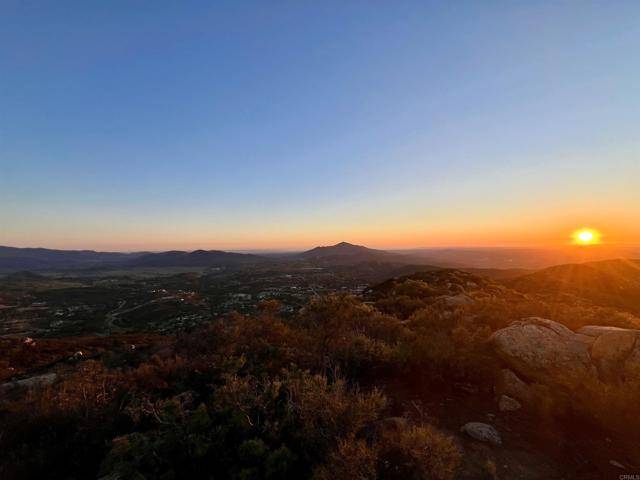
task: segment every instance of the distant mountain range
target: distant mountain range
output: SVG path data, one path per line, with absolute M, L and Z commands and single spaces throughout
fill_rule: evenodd
M 90 250 L 58 250 L 42 248 L 21 248 L 0 246 L 0 272 L 10 272 L 26 270 L 30 271 L 75 269 L 82 268 L 89 268 L 97 266 L 119 264 L 125 263 L 141 255 L 134 253 L 106 252 L 98 252 Z
M 300 253 L 278 256 L 271 256 L 243 253 L 228 252 L 216 250 L 172 251 L 153 253 L 147 252 L 129 253 L 63 250 L 57 250 L 41 248 L 28 248 L 0 247 L 0 273 L 7 273 L 19 271 L 43 271 L 97 268 L 178 267 L 232 267 L 271 262 L 280 262 L 301 261 L 321 265 L 346 265 L 372 262 L 396 264 L 424 263 L 423 259 L 418 259 L 408 256 L 341 242 L 335 245 L 319 247 Z
M 132 267 L 201 267 L 234 266 L 268 262 L 272 260 L 265 257 L 251 254 L 245 254 L 213 250 L 208 251 L 202 250 L 197 250 L 192 252 L 178 251 L 171 251 L 159 253 L 148 253 L 137 257 L 126 263 L 126 265 Z
M 320 246 L 304 252 L 275 255 L 264 255 L 210 250 L 122 253 L 118 252 L 98 252 L 90 250 L 57 250 L 41 248 L 20 248 L 0 246 L 0 274 L 24 271 L 38 272 L 86 269 L 188 267 L 216 267 L 233 268 L 272 263 L 277 264 L 295 262 L 327 267 L 357 265 L 393 275 L 406 274 L 422 270 L 427 271 L 444 267 L 460 269 L 511 282 L 513 287 L 522 291 L 566 292 L 596 298 L 618 293 L 611 291 L 613 284 L 627 292 L 629 297 L 636 295 L 640 300 L 640 282 L 637 278 L 638 272 L 638 261 L 619 260 L 615 261 L 587 262 L 588 255 L 601 255 L 614 252 L 604 249 L 578 252 L 584 260 L 573 262 L 561 261 L 568 255 L 562 252 L 552 255 L 548 250 L 522 249 L 435 249 L 391 252 L 343 242 L 329 246 Z M 542 269 L 556 258 L 558 266 Z M 636 304 L 630 300 L 626 304 Z M 624 251 L 631 254 L 634 250 Z
M 256 255 L 227 252 L 215 250 L 197 250 L 192 252 L 180 251 L 170 251 L 157 253 L 141 252 L 137 253 L 99 252 L 88 250 L 59 250 L 40 248 L 20 248 L 0 246 L 0 273 L 8 273 L 22 271 L 55 271 L 97 268 L 175 267 L 224 267 L 269 262 L 268 258 Z

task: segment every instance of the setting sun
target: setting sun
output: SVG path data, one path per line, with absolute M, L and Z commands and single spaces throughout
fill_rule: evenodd
M 592 229 L 584 228 L 574 232 L 572 238 L 573 236 L 573 243 L 580 245 L 591 245 L 599 243 L 600 237 L 600 233 Z

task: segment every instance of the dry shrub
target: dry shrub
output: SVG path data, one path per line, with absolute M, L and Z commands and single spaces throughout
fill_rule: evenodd
M 400 283 L 395 283 L 393 290 L 393 295 L 407 296 L 413 298 L 426 298 L 435 296 L 441 293 L 435 288 L 424 281 L 420 280 L 408 279 Z
M 495 360 L 488 350 L 487 341 L 492 331 L 484 324 L 466 315 L 464 311 L 444 312 L 432 307 L 427 307 L 417 311 L 411 316 L 407 325 L 414 336 L 408 342 L 409 353 L 408 360 L 413 368 L 434 379 L 454 378 L 479 384 L 489 384 L 497 371 Z
M 292 328 L 281 320 L 274 316 L 273 311 L 274 306 L 271 302 L 264 306 L 261 314 L 257 317 L 246 317 L 238 315 L 234 317 L 230 326 L 231 335 L 229 339 L 234 348 L 234 355 L 244 357 L 247 363 L 247 367 L 253 369 L 254 373 L 276 373 L 285 368 L 291 363 L 298 360 L 303 364 L 305 363 L 305 352 L 299 349 L 304 342 L 303 332 Z
M 440 432 L 430 425 L 424 426 L 413 426 L 403 429 L 387 431 L 383 434 L 378 446 L 379 477 L 384 479 L 413 480 L 449 480 L 453 478 L 461 460 L 461 453 L 452 438 Z
M 628 439 L 640 442 L 640 418 L 637 413 L 640 402 L 640 378 L 633 377 L 619 384 L 605 383 L 595 378 L 585 381 L 579 394 L 574 396 L 575 400 L 573 404 L 574 409 L 586 418 L 594 420 L 605 427 Z M 640 457 L 640 452 L 636 452 L 636 454 Z
M 344 380 L 338 379 L 330 383 L 326 376 L 304 374 L 295 379 L 289 386 L 289 390 L 292 406 L 300 423 L 300 436 L 324 447 L 336 438 L 347 437 L 355 434 L 369 423 L 377 419 L 387 403 L 386 398 L 376 389 L 367 393 L 362 393 L 355 389 L 350 389 Z
M 371 448 L 365 441 L 349 437 L 350 438 L 340 440 L 335 450 L 331 452 L 325 464 L 321 465 L 315 470 L 313 480 L 334 480 L 341 479 L 364 480 L 371 480 L 377 478 L 377 452 L 375 448 Z
M 405 329 L 397 319 L 381 313 L 372 307 L 362 303 L 353 297 L 338 295 L 331 295 L 312 300 L 302 313 L 297 324 L 305 329 L 307 336 L 304 350 L 310 352 L 312 359 L 311 367 L 326 373 L 329 368 L 338 367 L 346 374 L 356 376 L 371 369 L 387 367 L 395 361 L 398 346 L 407 333 Z
M 494 461 L 490 459 L 487 459 L 485 463 L 483 465 L 483 469 L 485 476 L 488 480 L 498 480 L 497 467 Z
M 316 468 L 314 475 L 315 480 L 351 479 L 368 480 L 376 479 L 391 480 L 449 480 L 453 478 L 461 461 L 461 453 L 452 438 L 440 432 L 430 425 L 424 426 L 409 426 L 383 431 L 378 439 L 369 444 L 364 440 L 355 438 L 351 436 L 339 441 L 336 447 L 330 454 L 325 463 Z
M 100 362 L 89 360 L 78 366 L 78 371 L 61 382 L 42 389 L 33 389 L 28 392 L 23 405 L 30 407 L 32 414 L 44 417 L 58 414 L 77 415 L 86 420 L 113 405 L 115 400 L 119 398 L 128 387 L 127 378 L 119 371 L 108 371 Z
M 154 355 L 148 363 L 143 363 L 136 368 L 129 372 L 134 381 L 137 388 L 146 391 L 153 392 L 169 390 L 175 387 L 175 382 L 186 375 L 190 368 L 189 362 L 184 358 L 178 355 L 169 355 L 165 357 Z
M 427 302 L 422 299 L 408 296 L 408 295 L 395 295 L 386 297 L 376 300 L 376 307 L 387 314 L 394 315 L 402 319 L 407 319 L 418 310 L 427 306 Z

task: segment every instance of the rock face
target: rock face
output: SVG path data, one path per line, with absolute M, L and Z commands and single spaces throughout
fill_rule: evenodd
M 501 445 L 502 441 L 500 435 L 494 427 L 488 424 L 479 422 L 470 422 L 461 427 L 461 432 L 465 433 L 476 440 L 496 445 Z
M 585 381 L 597 378 L 604 383 L 620 383 L 633 376 L 640 375 L 640 330 L 635 330 L 601 326 L 586 326 L 575 332 L 556 322 L 547 319 L 532 317 L 515 322 L 509 326 L 495 332 L 490 339 L 496 353 L 509 368 L 502 371 L 501 392 L 526 404 L 534 401 L 528 384 L 534 382 L 553 387 L 561 387 L 571 390 Z
M 508 396 L 515 398 L 524 403 L 529 404 L 535 403 L 535 395 L 529 386 L 512 371 L 508 369 L 503 369 L 501 372 L 501 379 L 499 387 L 499 390 Z
M 640 343 L 638 339 L 640 331 L 613 327 L 587 326 L 578 330 L 578 333 L 586 337 L 593 338 L 590 351 L 592 360 L 602 378 L 611 381 L 619 381 L 625 376 L 636 373 L 640 367 Z
M 575 333 L 559 323 L 536 317 L 531 317 L 512 324 L 508 327 L 495 332 L 490 339 L 499 357 L 503 360 L 522 378 L 544 383 L 556 383 L 566 386 L 573 386 L 580 382 L 585 376 L 595 374 L 595 370 L 591 362 L 587 344 L 576 337 Z

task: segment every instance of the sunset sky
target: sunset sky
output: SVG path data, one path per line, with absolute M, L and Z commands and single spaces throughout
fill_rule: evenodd
M 601 231 L 603 243 L 640 243 L 640 2 L 430 2 L 322 1 L 243 2 L 175 1 L 46 2 L 7 0 L 0 3 L 0 245 L 121 250 L 185 248 L 300 248 L 344 240 L 376 247 L 569 244 L 574 230 L 586 226 Z

